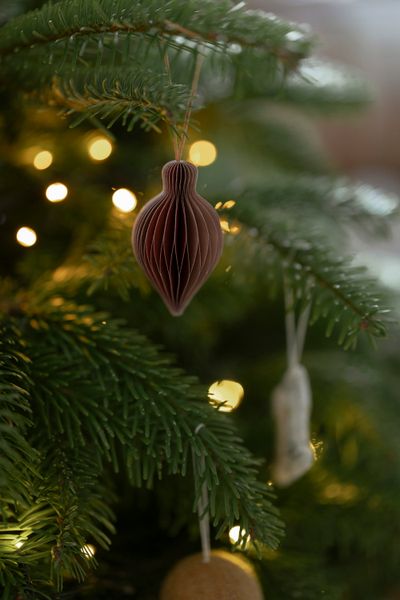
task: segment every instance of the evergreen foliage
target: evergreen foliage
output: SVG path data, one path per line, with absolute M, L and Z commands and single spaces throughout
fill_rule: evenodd
M 275 548 L 282 530 L 276 511 L 270 503 L 271 491 L 256 479 L 258 462 L 245 450 L 235 432 L 233 424 L 204 401 L 206 393 L 193 378 L 186 377 L 142 337 L 88 308 L 75 306 L 56 295 L 39 305 L 25 307 L 26 314 L 17 321 L 25 324 L 17 339 L 23 339 L 26 353 L 23 357 L 3 351 L 2 362 L 11 382 L 5 388 L 3 416 L 9 441 L 3 467 L 7 478 L 3 483 L 5 531 L 13 530 L 24 543 L 17 560 L 9 542 L 3 553 L 3 584 L 9 586 L 18 581 L 19 573 L 29 567 L 29 576 L 36 579 L 37 561 L 52 553 L 52 578 L 57 589 L 62 590 L 63 573 L 68 572 L 81 580 L 88 565 L 82 550 L 88 538 L 107 548 L 109 531 L 113 531 L 110 503 L 113 498 L 104 486 L 101 474 L 108 462 L 117 473 L 123 463 L 132 485 L 152 487 L 154 480 L 166 473 L 185 475 L 192 470 L 192 453 L 195 458 L 193 475 L 197 492 L 194 496 L 194 508 L 204 479 L 210 491 L 210 513 L 219 536 L 238 520 L 246 531 L 254 531 L 254 538 Z M 35 414 L 35 424 L 25 438 L 27 422 L 8 408 L 19 395 L 25 400 L 25 411 Z M 28 365 L 28 384 L 24 390 L 17 384 L 22 377 L 16 358 Z M 202 422 L 205 426 L 197 436 L 196 427 Z M 7 334 L 4 341 L 12 345 L 14 339 Z M 26 480 L 32 472 L 30 484 L 26 490 Z M 206 465 L 200 467 L 202 455 Z M 8 505 L 12 506 L 12 513 L 8 514 Z
M 281 123 L 261 123 L 250 102 L 259 101 L 321 111 L 351 109 L 370 102 L 365 83 L 343 70 L 309 60 L 314 40 L 307 30 L 260 11 L 248 11 L 243 3 L 185 0 L 59 0 L 12 19 L 0 29 L 0 83 L 9 92 L 22 92 L 36 103 L 58 107 L 72 127 L 88 120 L 97 127 L 120 124 L 130 132 L 138 123 L 146 131 L 184 135 L 183 123 L 198 55 L 205 57 L 195 110 L 211 105 L 219 121 L 225 109 L 242 117 L 238 147 L 251 140 L 268 168 L 268 177 L 243 177 L 234 208 L 220 207 L 226 233 L 225 257 L 203 294 L 209 310 L 183 321 L 182 330 L 192 345 L 193 333 L 200 330 L 206 339 L 214 325 L 240 319 L 252 305 L 251 293 L 245 293 L 246 286 L 279 295 L 284 276 L 293 288 L 297 308 L 312 304 L 311 322 L 319 333 L 334 334 L 344 349 L 354 348 L 364 333 L 371 339 L 384 337 L 390 324 L 384 294 L 366 272 L 336 251 L 354 225 L 373 235 L 386 235 L 394 210 L 382 215 L 370 210 L 371 197 L 392 202 L 381 191 L 348 182 L 332 172 L 292 129 Z M 0 579 L 4 600 L 62 597 L 65 576 L 82 582 L 97 561 L 82 550 L 90 541 L 107 550 L 115 530 L 115 474 L 122 473 L 133 487 L 152 489 L 167 476 L 186 476 L 192 490 L 191 507 L 194 514 L 204 481 L 209 491 L 209 508 L 216 537 L 222 538 L 234 523 L 244 531 L 238 544 L 244 547 L 249 530 L 259 555 L 271 557 L 284 533 L 273 490 L 258 475 L 263 466 L 244 445 L 230 416 L 225 416 L 207 403 L 207 390 L 146 337 L 114 315 L 128 312 L 128 300 L 138 313 L 138 327 L 149 334 L 156 314 L 147 283 L 131 256 L 127 223 L 101 216 L 79 243 L 71 244 L 71 253 L 53 256 L 46 272 L 28 262 L 15 275 L 16 282 L 2 281 L 0 357 L 0 510 Z M 290 531 L 288 558 L 269 571 L 269 581 L 278 588 L 274 597 L 319 597 L 315 586 L 326 586 L 332 599 L 339 598 L 345 587 L 327 582 L 322 559 L 313 563 L 301 524 L 295 523 L 306 552 L 303 559 Z M 337 533 L 335 523 L 329 522 L 329 544 L 339 544 L 346 535 L 346 521 Z M 224 172 L 213 190 L 215 204 L 228 178 Z M 323 494 L 321 472 L 316 469 L 315 495 Z M 301 579 L 294 583 L 286 580 L 289 566 Z M 239 275 L 226 287 L 232 262 Z M 284 519 L 294 511 L 290 504 L 282 507 Z M 310 572 L 318 567 L 319 578 L 311 583 Z M 165 338 L 177 331 L 165 324 Z M 329 552 L 330 545 L 320 542 L 321 552 Z M 349 534 L 349 547 L 358 540 Z

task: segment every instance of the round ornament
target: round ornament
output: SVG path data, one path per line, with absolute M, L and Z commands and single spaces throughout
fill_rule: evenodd
M 178 562 L 168 574 L 162 586 L 160 600 L 264 600 L 263 593 L 252 566 L 249 562 L 240 555 L 217 550 L 212 552 L 208 563 L 203 562 L 203 557 L 201 553 L 189 556 Z
M 197 169 L 193 164 L 183 161 L 174 161 L 167 162 L 162 171 L 163 190 L 160 194 L 146 204 L 140 212 L 134 224 L 132 234 L 132 245 L 135 256 L 153 286 L 159 293 L 171 314 L 175 316 L 181 315 L 190 301 L 211 273 L 220 258 L 223 247 L 223 236 L 218 215 L 214 208 L 196 192 Z

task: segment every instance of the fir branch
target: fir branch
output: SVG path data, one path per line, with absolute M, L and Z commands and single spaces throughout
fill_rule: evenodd
M 329 174 L 314 176 L 305 173 L 296 175 L 284 175 L 279 172 L 265 178 L 257 185 L 251 185 L 239 198 L 240 204 L 255 204 L 255 211 L 259 207 L 269 212 L 273 216 L 287 217 L 289 223 L 293 226 L 300 220 L 307 219 L 310 224 L 318 220 L 319 228 L 332 234 L 332 226 L 340 234 L 342 226 L 350 226 L 357 229 L 361 235 L 387 236 L 390 230 L 390 224 L 394 218 L 398 217 L 400 210 L 400 201 L 396 195 L 373 187 L 362 182 L 353 182 L 347 178 L 334 176 Z
M 128 231 L 123 225 L 116 223 L 96 239 L 89 247 L 84 259 L 82 278 L 76 283 L 80 286 L 84 285 L 89 296 L 100 290 L 115 290 L 123 300 L 128 301 L 131 289 L 136 287 L 142 290 L 148 290 L 148 281 L 136 262 L 132 260 L 132 252 L 130 247 L 126 242 Z M 55 293 L 58 288 L 53 288 Z
M 0 323 L 0 373 L 1 377 L 0 390 L 0 432 L 1 436 L 0 475 L 0 496 L 3 519 L 7 524 L 7 504 L 27 501 L 30 497 L 30 481 L 36 470 L 38 455 L 26 439 L 27 430 L 32 426 L 32 413 L 30 404 L 29 391 L 31 383 L 29 376 L 29 361 L 19 340 L 20 336 L 19 330 Z
M 98 34 L 121 32 L 156 32 L 160 35 L 174 36 L 178 35 L 188 39 L 221 47 L 234 43 L 247 47 L 254 47 L 275 55 L 286 62 L 295 61 L 307 54 L 310 47 L 310 37 L 293 23 L 287 23 L 260 11 L 249 11 L 239 4 L 235 5 L 228 0 L 216 3 L 211 0 L 205 0 L 200 4 L 194 0 L 171 0 L 161 5 L 154 0 L 133 3 L 128 0 L 87 0 L 83 3 L 79 0 L 65 0 L 55 4 L 49 3 L 41 8 L 16 18 L 4 26 L 0 31 L 0 54 L 4 56 L 34 45 L 46 44 L 80 36 L 92 36 Z
M 256 480 L 257 461 L 243 448 L 229 419 L 217 413 L 206 401 L 206 390 L 198 387 L 195 379 L 186 376 L 142 337 L 90 309 L 65 303 L 56 308 L 48 303 L 35 309 L 35 330 L 26 331 L 36 375 L 34 397 L 37 413 L 48 431 L 59 431 L 73 448 L 88 444 L 96 449 L 99 459 L 109 461 L 118 469 L 117 448 L 122 450 L 132 483 L 151 487 L 154 479 L 164 472 L 186 474 L 191 450 L 195 452 L 203 451 L 207 454 L 205 476 L 210 490 L 212 518 L 219 527 L 219 534 L 238 520 L 244 528 L 253 529 L 256 539 L 275 547 L 280 536 L 281 526 L 271 502 L 270 489 Z M 206 429 L 201 437 L 194 434 L 198 423 L 205 423 Z
M 56 590 L 61 591 L 65 574 L 71 575 L 81 582 L 89 570 L 96 566 L 96 560 L 84 554 L 83 547 L 89 542 L 108 548 L 110 541 L 107 534 L 114 532 L 113 522 L 114 518 L 109 505 L 114 499 L 113 493 L 98 482 L 101 471 L 100 465 L 94 449 L 82 448 L 73 451 L 66 440 L 58 436 L 49 438 L 46 442 L 40 444 L 43 456 L 42 466 L 42 480 L 37 482 L 37 498 L 35 504 L 21 515 L 20 522 L 25 529 L 31 527 L 31 532 L 23 548 L 23 557 L 34 564 L 51 556 L 51 576 Z
M 137 121 L 142 121 L 145 128 L 152 129 L 160 118 L 174 125 L 182 111 L 182 101 L 188 93 L 191 65 L 190 55 L 200 51 L 207 57 L 202 94 L 207 101 L 215 99 L 215 89 L 225 89 L 218 97 L 267 97 L 282 103 L 292 103 L 321 110 L 335 110 L 363 106 L 370 96 L 361 78 L 325 64 L 304 60 L 311 48 L 311 37 L 292 23 L 287 23 L 261 11 L 251 11 L 225 0 L 217 4 L 210 0 L 200 5 L 194 1 L 172 0 L 161 7 L 155 2 L 138 2 L 134 6 L 126 0 L 115 0 L 111 4 L 103 0 L 88 0 L 84 5 L 78 0 L 64 0 L 18 17 L 0 29 L 0 77 L 12 73 L 19 87 L 31 91 L 39 86 L 47 92 L 47 99 L 62 103 L 74 112 L 84 110 L 81 120 L 92 117 L 106 118 L 110 125 L 121 117 L 131 130 Z M 173 79 L 186 85 L 186 93 L 165 80 L 163 61 L 159 51 L 162 46 L 172 51 L 171 64 L 177 63 Z M 140 69 L 131 67 L 139 62 L 146 67 Z M 121 73 L 117 79 L 113 74 L 116 69 Z M 155 75 L 149 86 L 149 73 Z M 161 94 L 169 88 L 170 94 Z
M 217 4 L 209 0 L 200 4 L 194 1 L 172 0 L 160 7 L 156 2 L 138 2 L 134 5 L 126 0 L 89 0 L 84 4 L 79 0 L 64 0 L 18 17 L 0 29 L 0 77 L 9 79 L 10 72 L 19 87 L 31 92 L 44 91 L 46 100 L 64 104 L 70 112 L 83 111 L 83 115 L 75 123 L 88 118 L 107 119 L 110 126 L 121 117 L 130 130 L 140 120 L 146 129 L 156 128 L 156 122 L 161 118 L 175 128 L 182 111 L 182 102 L 189 93 L 192 66 L 191 55 L 201 52 L 208 55 L 219 53 L 223 64 L 227 61 L 234 65 L 236 83 L 249 72 L 274 85 L 283 79 L 283 73 L 296 67 L 300 59 L 307 55 L 311 43 L 307 34 L 294 26 L 260 11 L 250 11 L 227 0 Z M 163 53 L 167 47 L 172 52 L 173 80 L 184 83 L 186 90 L 167 81 L 165 77 Z M 132 68 L 137 63 L 143 65 L 142 69 Z M 105 76 L 101 69 L 109 69 Z M 116 69 L 121 76 L 115 77 Z
M 172 127 L 182 119 L 189 94 L 185 86 L 171 83 L 165 74 L 154 73 L 132 62 L 131 66 L 125 69 L 117 68 L 110 69 L 100 68 L 93 72 L 84 66 L 70 71 L 64 69 L 60 75 L 54 67 L 39 65 L 34 70 L 34 77 L 23 83 L 26 89 L 39 96 L 52 105 L 60 106 L 64 113 L 69 116 L 79 113 L 71 125 L 76 125 L 87 119 L 97 118 L 108 121 L 109 128 L 120 119 L 129 132 L 140 120 L 145 129 L 157 129 L 157 122 L 162 121 L 166 122 Z M 25 72 L 17 73 L 16 78 L 20 77 L 21 83 L 26 76 Z
M 298 70 L 289 75 L 277 96 L 273 89 L 270 90 L 272 97 L 277 97 L 280 102 L 294 104 L 305 110 L 336 113 L 342 111 L 359 109 L 371 103 L 373 97 L 371 88 L 360 73 L 354 69 L 346 68 L 336 64 L 311 58 L 302 62 Z
M 265 211 L 261 206 L 246 204 L 237 210 L 238 216 L 250 229 L 255 245 L 259 248 L 260 258 L 265 261 L 272 273 L 271 277 L 279 280 L 283 269 L 295 291 L 296 299 L 304 304 L 313 301 L 311 320 L 312 324 L 321 317 L 327 320 L 326 335 L 330 336 L 336 329 L 339 343 L 346 349 L 355 347 L 360 333 L 365 331 L 371 339 L 386 335 L 388 310 L 381 299 L 382 293 L 378 290 L 375 282 L 367 276 L 365 268 L 351 265 L 351 259 L 334 256 L 330 247 L 317 234 L 310 234 L 307 220 L 303 225 L 298 221 L 283 219 L 270 211 Z
M 135 70 L 119 72 L 115 70 L 108 72 L 103 70 L 97 71 L 94 75 L 83 70 L 75 72 L 69 77 L 54 80 L 51 91 L 51 95 L 57 103 L 67 107 L 67 114 L 82 113 L 80 117 L 74 123 L 77 124 L 86 118 L 97 118 L 107 120 L 109 128 L 120 119 L 129 132 L 134 126 L 136 122 L 141 121 L 145 129 L 157 129 L 156 124 L 159 120 L 165 121 L 172 125 L 182 119 L 187 99 L 187 92 L 184 86 L 176 84 L 171 84 L 166 76 L 156 74 L 136 68 Z
M 80 448 L 78 453 L 68 439 L 63 443 L 62 438 L 53 436 L 54 426 L 50 423 L 46 434 L 37 407 L 36 366 L 27 355 L 28 347 L 23 341 L 23 332 L 12 318 L 7 326 L 1 325 L 0 359 L 2 379 L 0 390 L 0 421 L 2 454 L 0 460 L 1 513 L 2 517 L 0 529 L 0 583 L 5 589 L 5 598 L 14 598 L 17 591 L 26 593 L 28 599 L 32 590 L 47 598 L 48 578 L 43 577 L 43 564 L 48 573 L 50 552 L 53 553 L 53 579 L 60 590 L 65 571 L 81 579 L 94 562 L 83 555 L 81 549 L 88 540 L 107 548 L 109 542 L 107 532 L 113 531 L 112 514 L 108 505 L 114 497 L 108 488 L 106 492 L 98 481 L 101 464 L 96 450 Z M 30 320 L 30 326 L 37 327 L 37 322 Z
M 241 97 L 264 97 L 283 104 L 293 105 L 307 111 L 326 113 L 332 113 L 359 110 L 372 102 L 372 92 L 369 86 L 357 71 L 331 63 L 312 58 L 303 60 L 299 65 L 298 69 L 287 74 L 284 80 L 277 78 L 265 82 L 263 78 L 247 77 L 241 88 Z

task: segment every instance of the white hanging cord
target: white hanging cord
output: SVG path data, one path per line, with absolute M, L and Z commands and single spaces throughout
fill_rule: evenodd
M 210 533 L 209 510 L 208 511 L 209 501 L 208 490 L 206 481 L 204 480 L 202 484 L 201 494 L 198 501 L 197 507 L 199 519 L 199 525 L 201 541 L 203 560 L 204 563 L 210 563 L 210 558 L 211 547 L 210 542 Z M 200 458 L 200 475 L 203 476 L 205 472 L 205 457 L 203 453 Z M 196 436 L 205 425 L 201 422 L 195 429 Z M 194 471 L 196 471 L 196 458 L 193 452 L 193 457 Z
M 287 348 L 287 358 L 288 368 L 292 368 L 299 363 L 299 357 L 297 344 L 296 327 L 294 309 L 294 301 L 292 289 L 288 283 L 286 275 L 284 275 L 284 293 L 285 315 L 285 321 Z
M 297 333 L 297 345 L 298 359 L 300 362 L 303 351 L 306 335 L 308 323 L 310 315 L 311 309 L 311 301 L 309 301 L 302 313 L 300 315 L 298 320 Z
M 292 289 L 285 275 L 284 276 L 284 292 L 285 314 L 285 323 L 287 343 L 287 360 L 289 369 L 300 363 L 303 351 L 307 329 L 311 308 L 311 302 L 310 300 L 300 315 L 296 326 L 294 307 L 294 298 Z

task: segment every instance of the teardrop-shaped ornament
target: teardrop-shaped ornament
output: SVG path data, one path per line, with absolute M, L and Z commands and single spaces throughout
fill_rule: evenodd
M 221 256 L 223 247 L 223 236 L 218 215 L 214 208 L 196 192 L 198 170 L 194 165 L 185 161 L 169 161 L 162 169 L 163 191 L 143 207 L 135 221 L 132 232 L 132 247 L 137 260 L 153 286 L 157 290 L 171 314 L 175 316 L 181 315 L 193 297 L 203 284 L 215 267 Z

